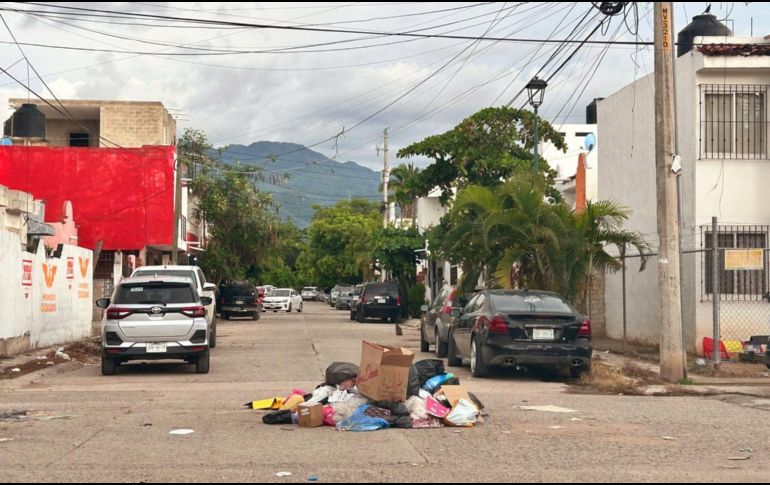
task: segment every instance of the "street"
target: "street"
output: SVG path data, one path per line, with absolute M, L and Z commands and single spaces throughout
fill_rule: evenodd
M 259 412 L 244 409 L 244 403 L 259 398 L 285 395 L 294 388 L 310 390 L 322 381 L 326 366 L 334 361 L 359 362 L 361 339 L 408 347 L 418 353 L 416 360 L 432 356 L 419 353 L 418 331 L 407 328 L 403 337 L 396 337 L 393 325 L 349 322 L 347 312 L 338 312 L 321 303 L 308 303 L 303 313 L 266 313 L 258 323 L 246 320 L 220 321 L 220 346 L 213 352 L 211 374 L 197 376 L 192 367 L 173 364 L 127 364 L 113 377 L 102 377 L 96 365 L 63 372 L 58 368 L 0 383 L 0 411 L 26 410 L 33 416 L 25 422 L 0 422 L 0 464 L 4 481 L 100 481 L 104 482 L 229 481 L 305 481 L 314 476 L 320 481 L 422 481 L 426 482 L 489 481 L 685 481 L 766 482 L 770 447 L 759 423 L 766 421 L 768 412 L 700 397 L 652 398 L 574 394 L 563 380 L 553 378 L 546 382 L 506 372 L 487 380 L 470 379 L 467 367 L 457 373 L 465 386 L 483 401 L 489 414 L 484 424 L 468 429 L 384 430 L 368 433 L 343 433 L 327 428 L 309 429 L 262 425 Z M 577 410 L 573 415 L 519 410 L 519 406 L 553 405 Z M 172 436 L 168 432 L 182 428 L 196 431 L 189 436 Z M 292 472 L 289 478 L 276 478 L 278 472 Z M 748 455 L 744 462 L 729 459 Z

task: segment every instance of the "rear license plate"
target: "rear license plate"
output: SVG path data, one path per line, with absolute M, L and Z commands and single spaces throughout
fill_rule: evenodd
M 552 329 L 533 329 L 533 340 L 555 340 L 555 331 Z
M 244 301 L 242 300 L 237 300 L 236 303 L 236 305 L 243 305 L 244 303 Z
M 167 351 L 167 344 L 165 343 L 148 343 L 146 349 L 147 353 L 166 353 Z
M 380 297 L 376 297 L 378 298 L 375 298 L 376 303 L 380 304 L 384 304 L 387 303 L 387 298 Z

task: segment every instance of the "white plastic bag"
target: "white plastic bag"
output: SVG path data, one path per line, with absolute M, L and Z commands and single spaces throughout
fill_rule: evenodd
M 479 411 L 473 403 L 465 399 L 460 399 L 457 404 L 445 418 L 445 422 L 449 425 L 457 427 L 469 427 L 474 426 L 479 415 Z
M 312 393 L 312 398 L 307 401 L 309 403 L 319 403 L 326 399 L 330 397 L 332 393 L 336 391 L 335 387 L 329 386 L 325 386 L 317 389 Z
M 418 396 L 411 396 L 406 402 L 406 406 L 410 413 L 411 420 L 422 420 L 428 418 L 428 414 L 426 406 L 426 400 L 421 398 Z
M 336 423 L 343 421 L 349 417 L 362 405 L 368 403 L 367 399 L 357 395 L 352 395 L 347 400 L 340 402 L 332 403 L 330 399 L 330 404 L 334 410 L 333 420 Z

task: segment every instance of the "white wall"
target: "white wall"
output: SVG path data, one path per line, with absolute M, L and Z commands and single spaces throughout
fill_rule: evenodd
M 0 340 L 24 338 L 27 334 L 32 348 L 66 343 L 90 336 L 93 307 L 92 292 L 93 259 L 91 250 L 65 245 L 61 257 L 48 259 L 42 243 L 35 254 L 23 252 L 20 247 L 18 235 L 5 231 L 0 231 L 0 315 Z M 23 286 L 23 260 L 30 261 L 32 266 L 31 286 Z M 46 267 L 49 273 L 48 282 L 45 276 Z M 81 273 L 81 261 L 86 271 Z M 68 263 L 72 265 L 68 273 Z
M 567 152 L 560 151 L 553 145 L 549 143 L 541 145 L 541 157 L 547 161 L 551 167 L 558 170 L 560 179 L 574 176 L 577 171 L 578 160 L 580 153 L 587 153 L 586 188 L 586 195 L 588 200 L 598 200 L 598 176 L 599 152 L 601 145 L 599 138 L 598 125 L 578 124 L 564 124 L 562 125 L 554 125 L 554 130 L 565 134 L 565 141 L 567 145 Z M 589 153 L 584 145 L 584 136 L 576 136 L 577 133 L 593 133 L 597 140 L 597 145 Z

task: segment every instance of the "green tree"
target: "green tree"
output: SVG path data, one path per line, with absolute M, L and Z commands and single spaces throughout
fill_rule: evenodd
M 533 164 L 534 130 L 534 114 L 528 111 L 505 107 L 483 109 L 463 121 L 452 129 L 442 134 L 431 136 L 400 150 L 397 155 L 400 159 L 418 156 L 431 158 L 434 162 L 415 177 L 410 188 L 416 196 L 427 196 L 435 187 L 442 190 L 441 202 L 448 206 L 455 190 L 474 185 L 489 187 L 500 185 L 520 169 L 532 170 Z M 562 137 L 550 124 L 539 119 L 540 142 L 550 142 L 558 149 L 566 151 L 566 146 Z M 562 195 L 552 186 L 557 174 L 545 161 L 541 160 L 539 177 L 548 180 L 546 195 L 555 200 L 560 200 Z
M 380 270 L 388 271 L 398 283 L 401 295 L 410 300 L 409 296 L 413 294 L 413 287 L 417 284 L 416 277 L 416 265 L 418 261 L 416 251 L 425 247 L 425 239 L 416 228 L 403 229 L 392 227 L 381 228 L 372 234 L 370 245 L 372 249 L 372 257 L 376 260 Z M 419 301 L 415 303 L 411 301 L 407 301 L 410 313 L 415 316 L 423 302 Z
M 408 164 L 402 164 L 394 168 L 390 173 L 389 190 L 392 194 L 404 218 L 414 220 L 416 216 L 416 199 L 419 197 L 417 188 L 418 178 L 420 171 L 412 162 Z M 383 184 L 380 185 L 379 191 L 383 191 Z
M 369 279 L 372 275 L 372 260 L 369 242 L 370 235 L 375 232 L 381 223 L 379 208 L 379 204 L 360 199 L 354 199 L 350 201 L 342 201 L 331 207 L 315 207 L 315 213 L 310 226 L 307 231 L 307 244 L 299 256 L 297 262 L 298 272 L 304 284 L 312 284 L 329 289 L 338 283 L 354 284 Z

